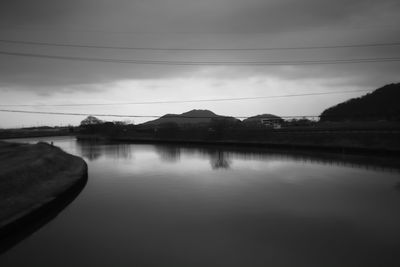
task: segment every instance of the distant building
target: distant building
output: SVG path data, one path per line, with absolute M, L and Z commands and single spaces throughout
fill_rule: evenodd
M 283 126 L 279 123 L 274 123 L 273 126 L 274 129 L 281 129 L 282 127 Z
M 279 129 L 282 127 L 281 124 L 281 120 L 279 119 L 265 118 L 261 118 L 260 121 L 261 124 L 268 128 Z
M 271 114 L 263 114 L 251 117 L 250 117 L 244 120 L 243 119 L 243 124 L 249 127 L 264 128 L 279 129 L 281 128 L 284 121 L 281 117 Z

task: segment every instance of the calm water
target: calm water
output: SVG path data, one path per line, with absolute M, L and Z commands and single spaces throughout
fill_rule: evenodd
M 0 257 L 0 266 L 325 266 L 400 266 L 400 191 L 397 186 L 400 182 L 400 173 L 361 163 L 349 163 L 342 159 L 336 160 L 278 153 L 257 152 L 243 149 L 207 148 L 155 145 L 80 143 L 71 137 L 39 138 L 61 147 L 67 152 L 84 157 L 89 166 L 89 181 L 79 197 L 53 220 Z M 40 139 L 18 140 L 26 142 Z

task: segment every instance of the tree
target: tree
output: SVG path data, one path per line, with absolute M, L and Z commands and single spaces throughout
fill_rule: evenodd
M 226 117 L 228 118 L 212 118 L 209 124 L 210 130 L 211 128 L 212 137 L 218 139 L 222 139 L 225 135 L 228 132 L 233 130 L 231 129 L 237 128 L 241 126 L 241 121 L 231 117 Z
M 93 116 L 88 116 L 88 117 L 81 121 L 81 126 L 96 125 L 103 123 L 103 121 Z

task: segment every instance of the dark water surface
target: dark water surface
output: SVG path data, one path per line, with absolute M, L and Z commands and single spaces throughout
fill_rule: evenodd
M 177 145 L 110 144 L 78 142 L 72 137 L 56 137 L 52 138 L 18 139 L 19 142 L 53 141 L 67 152 L 84 157 L 89 166 L 89 180 L 81 194 L 62 212 L 54 219 L 11 249 L 0 256 L 0 266 L 225 266 L 400 266 L 400 176 L 397 171 L 379 167 L 359 161 L 287 154 L 283 153 L 215 147 L 185 147 Z

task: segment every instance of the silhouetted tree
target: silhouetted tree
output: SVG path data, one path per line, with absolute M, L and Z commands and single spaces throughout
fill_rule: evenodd
M 80 125 L 83 126 L 91 125 L 95 125 L 103 123 L 103 121 L 93 116 L 88 116 L 88 117 L 83 120 L 82 120 Z
M 219 139 L 223 138 L 224 134 L 228 131 L 241 126 L 241 121 L 234 118 L 213 118 L 209 124 L 210 130 L 210 134 L 211 132 L 213 138 Z
M 180 130 L 180 128 L 178 124 L 174 122 L 165 122 L 167 123 L 162 123 L 154 129 L 156 129 L 156 135 L 157 137 L 166 138 L 177 138 L 179 134 Z
M 99 119 L 93 116 L 88 116 L 88 117 L 81 121 L 80 127 L 84 133 L 88 133 L 91 134 L 96 133 L 98 132 L 100 127 L 99 126 L 104 122 Z

